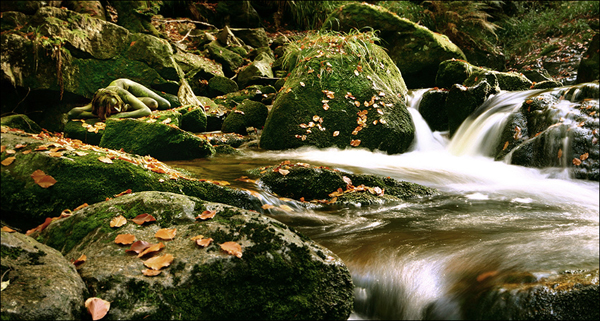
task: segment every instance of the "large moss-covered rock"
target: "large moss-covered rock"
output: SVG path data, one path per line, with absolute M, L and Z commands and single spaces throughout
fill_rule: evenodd
M 73 139 L 77 139 L 87 144 L 98 145 L 100 142 L 104 133 L 105 124 L 95 117 L 91 119 L 71 120 L 65 125 L 64 132 L 65 137 Z
M 235 73 L 238 68 L 242 66 L 243 62 L 243 58 L 236 53 L 220 45 L 217 41 L 213 41 L 206 46 L 211 58 L 218 62 L 222 64 L 223 68 L 224 75 L 228 77 L 232 77 Z
M 264 29 L 265 28 L 232 28 L 231 30 L 236 37 L 242 40 L 245 44 L 250 46 L 254 48 L 258 48 L 265 47 L 269 46 L 269 39 Z
M 405 95 L 407 90 L 400 72 L 384 50 L 370 41 L 374 40 L 372 34 L 365 33 L 356 35 L 318 34 L 306 38 L 295 45 L 296 50 L 289 51 L 289 59 L 294 61 L 296 65 L 278 95 L 268 116 L 260 141 L 260 146 L 265 149 L 278 150 L 310 145 L 322 148 L 336 146 L 343 149 L 351 146 L 385 151 L 390 154 L 401 153 L 407 150 L 414 137 L 414 126 L 405 105 Z
M 100 144 L 101 147 L 119 150 L 122 149 L 127 152 L 142 155 L 149 155 L 160 160 L 178 160 L 208 157 L 214 154 L 214 150 L 208 142 L 193 135 L 174 126 L 157 122 L 152 122 L 136 119 L 108 119 L 106 123 L 106 128 Z
M 1 256 L 0 273 L 3 285 L 1 300 L 1 312 L 3 320 L 81 320 L 84 316 L 84 301 L 88 296 L 88 290 L 72 264 L 66 260 L 60 252 L 36 241 L 32 238 L 23 234 L 1 231 Z M 4 284 L 7 280 L 9 283 L 5 290 Z
M 448 114 L 446 108 L 446 100 L 449 94 L 448 90 L 442 89 L 430 89 L 424 93 L 419 104 L 419 111 L 423 118 L 427 123 L 432 131 L 444 131 L 448 130 Z
M 304 163 L 292 163 L 287 160 L 277 165 L 251 170 L 250 174 L 258 176 L 261 183 L 270 191 L 280 196 L 308 202 L 314 202 L 324 204 L 333 204 L 337 206 L 360 206 L 393 202 L 399 202 L 404 200 L 437 194 L 436 190 L 412 183 L 373 175 L 344 173 L 327 167 L 319 167 Z
M 2 126 L 5 126 L 23 130 L 24 131 L 30 133 L 38 133 L 42 132 L 42 128 L 38 124 L 33 121 L 26 115 L 20 114 L 11 115 L 0 118 L 0 122 Z
M 17 151 L 13 156 L 2 152 L 2 161 L 9 157 L 16 157 L 9 166 L 2 166 L 2 186 L 0 190 L 2 209 L 2 221 L 27 229 L 42 223 L 46 217 L 57 217 L 64 209 L 73 209 L 85 203 L 91 204 L 110 198 L 128 189 L 134 192 L 150 190 L 165 191 L 195 196 L 207 200 L 229 204 L 248 209 L 260 209 L 260 202 L 247 193 L 218 185 L 223 183 L 196 179 L 185 175 L 148 156 L 143 157 L 89 145 L 71 139 L 27 134 L 21 131 L 3 129 L 1 137 L 3 146 Z M 42 188 L 32 179 L 31 174 L 38 169 L 53 177 L 56 183 L 50 187 Z M 35 151 L 42 144 L 48 149 L 65 148 L 60 157 L 50 155 L 50 151 L 42 149 Z M 24 148 L 14 148 L 18 144 L 28 145 Z M 107 163 L 103 157 L 112 158 L 111 163 Z
M 254 61 L 241 69 L 237 75 L 237 82 L 240 88 L 246 88 L 248 85 L 257 84 L 265 78 L 274 78 L 273 72 L 271 66 L 275 60 L 270 50 L 267 52 L 261 52 L 255 57 Z
M 224 133 L 236 133 L 246 135 L 247 133 L 246 127 L 253 127 L 259 129 L 263 127 L 269 111 L 267 107 L 262 103 L 246 99 L 232 112 L 225 118 L 221 130 Z
M 510 91 L 527 90 L 531 88 L 533 83 L 522 74 L 514 72 L 500 72 L 472 65 L 465 61 L 461 60 L 451 59 L 440 64 L 436 77 L 435 86 L 442 88 L 449 88 L 456 84 L 461 84 L 467 86 L 473 86 L 483 79 L 491 75 L 497 79 L 500 89 Z
M 507 123 L 502 134 L 502 139 L 496 148 L 496 159 L 508 157 L 512 164 L 534 167 L 562 167 L 567 168 L 573 177 L 594 180 L 600 180 L 599 165 L 599 120 L 598 115 L 600 111 L 598 100 L 599 95 L 598 83 L 586 83 L 575 86 L 558 88 L 549 92 L 543 92 L 526 99 L 518 110 L 511 115 L 511 119 L 521 120 L 521 124 Z
M 238 84 L 234 81 L 226 77 L 222 76 L 217 76 L 212 78 L 208 82 L 208 93 L 211 97 L 215 97 L 225 95 L 239 90 Z
M 473 87 L 467 87 L 457 84 L 451 87 L 449 91 L 445 106 L 448 119 L 448 129 L 450 133 L 450 136 L 453 136 L 465 119 L 471 115 L 475 109 L 481 105 L 490 95 L 498 92 L 497 82 L 491 85 L 487 80 L 483 80 Z
M 424 27 L 398 16 L 382 7 L 365 3 L 352 2 L 341 7 L 332 13 L 323 24 L 324 28 L 348 32 L 354 28 L 360 29 L 367 27 L 380 31 L 380 36 L 383 41 L 382 45 L 388 50 L 390 56 L 401 71 L 408 88 L 424 88 L 433 87 L 439 64 L 448 59 L 466 59 L 462 51 L 445 36 L 435 33 Z
M 207 127 L 207 116 L 204 110 L 204 106 L 192 107 L 191 106 L 187 108 L 187 112 L 181 117 L 181 126 L 180 124 L 181 129 L 187 131 L 196 133 L 205 131 Z
M 88 260 L 80 266 L 79 273 L 92 293 L 112 303 L 107 319 L 137 319 L 147 317 L 151 319 L 274 319 L 278 320 L 333 319 L 347 319 L 350 313 L 353 300 L 353 285 L 348 270 L 336 255 L 280 223 L 260 214 L 220 204 L 205 202 L 197 198 L 169 193 L 143 192 L 123 196 L 109 201 L 92 205 L 74 213 L 71 217 L 56 221 L 45 229 L 40 239 L 63 252 L 67 258 L 77 257 L 84 252 Z M 162 241 L 166 246 L 154 257 L 169 254 L 175 257 L 170 266 L 163 268 L 158 276 L 148 277 L 143 275 L 144 263 L 151 255 L 141 258 L 124 251 L 130 247 L 114 244 L 115 237 L 120 234 L 133 234 L 137 240 L 155 243 Z M 130 220 L 143 212 L 156 217 L 156 222 L 140 226 L 131 222 L 119 228 L 109 228 L 109 221 L 120 214 Z M 225 253 L 219 246 L 226 242 L 235 242 L 241 246 L 239 257 Z M 161 228 L 177 229 L 175 237 L 168 241 L 157 239 L 154 234 Z M 200 247 L 191 238 L 200 235 L 214 240 L 207 247 Z M 214 218 L 203 221 L 194 219 L 206 210 L 215 212 Z

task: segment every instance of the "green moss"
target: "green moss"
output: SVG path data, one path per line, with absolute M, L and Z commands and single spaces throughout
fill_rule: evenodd
M 246 99 L 238 106 L 237 106 L 235 111 L 230 113 L 225 119 L 222 126 L 222 132 L 227 133 L 233 132 L 238 134 L 247 135 L 246 127 L 253 127 L 259 129 L 263 127 L 269 111 L 267 107 L 262 103 Z
M 0 248 L 0 257 L 4 258 L 8 258 L 14 260 L 18 259 L 23 252 L 26 252 L 22 249 L 17 247 L 10 247 L 3 245 Z
M 182 117 L 180 126 L 183 130 L 195 133 L 197 133 L 205 131 L 207 126 L 207 117 L 203 107 L 201 105 L 200 107 L 194 108 L 190 110 L 188 109 L 186 113 Z
M 38 124 L 31 120 L 28 116 L 20 114 L 15 115 L 11 115 L 0 118 L 0 123 L 1 125 L 23 130 L 27 132 L 36 134 L 42 132 L 42 128 Z

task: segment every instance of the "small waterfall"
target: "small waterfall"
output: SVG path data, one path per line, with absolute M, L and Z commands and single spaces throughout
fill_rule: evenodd
M 462 123 L 452 139 L 448 147 L 449 152 L 457 156 L 482 156 L 491 157 L 497 145 L 508 116 L 519 108 L 526 99 L 545 90 L 529 90 L 527 91 L 509 92 L 503 91 L 496 95 L 490 97 L 470 116 Z
M 425 151 L 440 150 L 444 149 L 446 144 L 445 140 L 439 132 L 432 132 L 429 126 L 419 112 L 419 106 L 423 95 L 428 89 L 421 89 L 410 92 L 407 96 L 408 98 L 408 109 L 415 127 L 415 137 L 408 151 Z

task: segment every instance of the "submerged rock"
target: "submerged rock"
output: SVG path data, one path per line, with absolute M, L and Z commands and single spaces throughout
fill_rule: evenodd
M 73 209 L 85 203 L 92 204 L 115 196 L 129 189 L 135 192 L 149 190 L 167 191 L 200 197 L 206 200 L 224 203 L 248 209 L 257 209 L 261 206 L 259 201 L 247 193 L 225 187 L 223 182 L 213 182 L 193 178 L 173 169 L 149 156 L 140 156 L 84 144 L 79 141 L 66 138 L 29 134 L 3 128 L 2 145 L 17 152 L 12 156 L 2 152 L 2 162 L 9 157 L 15 157 L 14 162 L 2 167 L 2 187 L 0 191 L 3 215 L 2 219 L 8 223 L 27 229 L 42 223 L 46 217 L 57 217 L 64 209 Z M 44 188 L 37 184 L 30 175 L 39 169 L 57 181 L 54 185 Z M 21 148 L 16 148 L 17 144 L 27 145 Z M 57 149 L 56 154 L 50 149 Z
M 345 206 L 352 205 L 359 206 L 392 202 L 399 202 L 408 199 L 434 195 L 438 191 L 417 184 L 374 175 L 343 173 L 339 171 L 325 167 L 319 167 L 304 163 L 293 163 L 286 161 L 278 165 L 265 168 L 258 168 L 249 172 L 260 177 L 259 183 L 263 185 L 270 191 L 280 196 L 287 197 L 297 200 L 325 204 L 334 204 L 338 206 Z
M 427 28 L 400 17 L 384 8 L 371 4 L 354 2 L 342 6 L 331 14 L 323 24 L 326 28 L 339 31 L 348 32 L 356 28 L 360 30 L 366 27 L 379 31 L 385 47 L 388 51 L 391 58 L 401 71 L 407 86 L 411 89 L 433 87 L 439 63 L 449 59 L 466 59 L 463 52 L 445 36 L 431 31 Z
M 66 260 L 60 252 L 36 241 L 32 238 L 19 233 L 9 233 L 1 231 L 1 255 L 0 274 L 3 282 L 9 281 L 8 287 L 2 289 L 1 302 L 2 319 L 9 320 L 81 320 L 84 316 L 84 301 L 88 296 L 88 290 L 72 264 Z
M 156 192 L 142 192 L 95 204 L 75 212 L 70 217 L 56 221 L 43 231 L 40 239 L 63 252 L 67 258 L 76 258 L 84 252 L 88 260 L 79 266 L 79 272 L 92 294 L 111 302 L 108 319 L 132 319 L 145 318 L 166 320 L 175 318 L 190 319 L 278 319 L 282 320 L 307 319 L 347 319 L 352 308 L 353 286 L 348 270 L 336 255 L 282 224 L 258 213 L 177 194 Z M 162 242 L 165 246 L 160 252 L 140 258 L 136 254 L 125 252 L 131 246 L 115 244 L 115 237 L 124 234 L 132 234 L 136 240 L 155 244 Z M 145 260 L 169 254 L 174 258 L 170 265 L 158 269 L 161 273 L 152 277 L 142 275 Z M 129 220 L 144 212 L 151 215 L 157 220 L 149 224 L 139 225 L 129 221 L 123 226 L 111 228 L 109 222 L 120 214 Z M 156 238 L 158 229 L 175 229 L 175 237 L 169 240 Z M 240 251 L 229 254 L 220 246 L 227 242 L 237 242 Z M 199 246 L 192 238 L 199 235 L 206 239 L 212 239 L 208 246 Z M 214 212 L 214 218 L 197 220 L 197 215 Z
M 384 50 L 370 41 L 374 39 L 372 34 L 365 33 L 354 35 L 330 34 L 316 34 L 306 38 L 288 48 L 286 55 L 294 68 L 274 101 L 260 139 L 260 147 L 271 150 L 279 150 L 309 145 L 321 148 L 336 146 L 340 148 L 357 147 L 384 151 L 390 154 L 406 152 L 414 137 L 414 126 L 406 107 L 404 96 L 407 90 L 400 72 Z

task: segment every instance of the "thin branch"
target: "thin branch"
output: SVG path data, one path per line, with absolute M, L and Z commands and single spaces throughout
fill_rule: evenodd
M 156 21 L 168 23 L 171 22 L 185 22 L 190 23 L 199 24 L 203 26 L 209 27 L 213 29 L 218 29 L 217 27 L 209 23 L 197 21 L 189 20 L 185 19 L 175 20 L 157 19 L 153 19 Z

